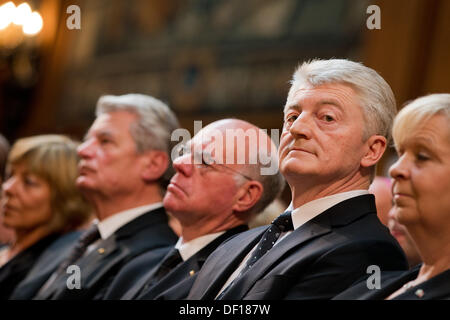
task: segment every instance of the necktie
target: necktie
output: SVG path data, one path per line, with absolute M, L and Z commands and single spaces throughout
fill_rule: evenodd
M 71 265 L 79 259 L 85 252 L 88 246 L 101 237 L 98 228 L 96 224 L 94 224 L 83 233 L 78 239 L 76 245 L 72 249 L 65 260 L 60 264 L 60 268 L 58 269 L 58 273 L 62 271 L 64 273 L 67 267 Z
M 36 296 L 38 298 L 47 291 L 50 286 L 54 283 L 57 278 L 66 273 L 67 267 L 75 263 L 84 253 L 89 245 L 101 237 L 97 226 L 98 225 L 94 224 L 84 232 L 78 239 L 76 244 L 69 253 L 66 259 L 60 264 L 58 268 L 50 277 L 41 288 L 38 292 Z
M 245 266 L 236 278 L 218 295 L 217 299 L 222 299 L 225 293 L 229 290 L 233 283 L 245 273 L 265 254 L 272 248 L 282 233 L 293 230 L 293 226 L 291 214 L 291 211 L 286 211 L 275 219 L 270 226 L 263 235 L 256 248 L 253 252 L 250 257 L 247 261 Z
M 180 254 L 178 249 L 173 248 L 165 257 L 154 274 L 147 280 L 145 284 L 140 291 L 140 295 L 144 294 L 147 290 L 159 281 L 173 269 L 179 264 L 183 262 L 183 260 Z
M 240 274 L 242 274 L 252 267 L 259 259 L 271 249 L 278 239 L 280 237 L 281 233 L 293 230 L 292 220 L 290 211 L 286 211 L 275 219 L 271 224 L 269 228 L 263 235 L 256 248 L 250 257 L 247 261 L 246 265 Z

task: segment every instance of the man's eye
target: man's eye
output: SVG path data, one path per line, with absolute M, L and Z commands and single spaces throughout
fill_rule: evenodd
M 418 153 L 416 156 L 417 160 L 422 161 L 426 161 L 430 159 L 431 158 L 427 155 L 423 153 Z
M 107 139 L 100 139 L 100 144 L 105 145 L 103 144 L 107 144 L 111 142 L 111 140 Z
M 298 117 L 297 115 L 291 115 L 287 117 L 285 121 L 286 122 L 287 122 L 291 123 L 295 121 Z
M 290 115 L 286 117 L 284 121 L 284 127 L 286 130 L 290 129 L 290 128 L 295 121 L 298 117 L 298 115 Z
M 333 117 L 329 115 L 324 115 L 323 118 L 326 122 L 330 122 L 334 121 L 334 117 Z

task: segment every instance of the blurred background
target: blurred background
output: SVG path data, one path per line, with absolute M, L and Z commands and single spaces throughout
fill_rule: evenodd
M 347 58 L 362 62 L 378 71 L 393 88 L 399 108 L 409 100 L 428 93 L 450 92 L 450 0 L 444 0 L 190 0 L 50 0 L 8 1 L 0 0 L 0 131 L 12 144 L 18 137 L 46 133 L 62 133 L 81 140 L 93 120 L 96 100 L 103 94 L 145 93 L 166 101 L 177 114 L 183 127 L 193 132 L 194 120 L 203 120 L 203 127 L 210 122 L 225 117 L 235 117 L 247 120 L 265 129 L 281 129 L 283 108 L 292 74 L 299 63 L 312 58 Z M 369 30 L 366 25 L 368 6 L 374 4 L 381 8 L 381 30 Z M 378 168 L 379 174 L 384 176 L 395 155 L 389 149 Z M 68 29 L 68 23 L 74 23 L 73 11 L 67 10 L 73 4 L 80 8 L 80 29 Z

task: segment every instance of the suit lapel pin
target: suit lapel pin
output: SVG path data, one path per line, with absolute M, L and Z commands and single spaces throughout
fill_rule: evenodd
M 103 254 L 105 251 L 105 249 L 103 248 L 99 248 L 98 251 L 99 254 Z
M 190 276 L 192 277 L 195 273 L 194 269 L 193 271 L 192 269 L 189 273 Z
M 423 290 L 421 289 L 419 289 L 415 291 L 415 295 L 419 298 L 422 298 L 424 295 L 425 294 Z

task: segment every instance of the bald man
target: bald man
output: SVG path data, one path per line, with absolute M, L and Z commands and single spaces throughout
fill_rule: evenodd
M 226 119 L 214 122 L 204 128 L 194 136 L 183 149 L 182 153 L 172 162 L 176 172 L 169 185 L 163 202 L 165 207 L 181 224 L 181 236 L 173 249 L 156 268 L 149 270 L 146 254 L 131 262 L 119 273 L 105 299 L 182 299 L 187 297 L 196 275 L 211 252 L 230 237 L 248 229 L 248 222 L 272 202 L 281 191 L 285 183 L 277 168 L 277 148 L 266 133 L 250 123 L 235 119 Z M 135 278 L 137 273 L 141 275 L 136 283 L 130 283 L 129 278 Z

